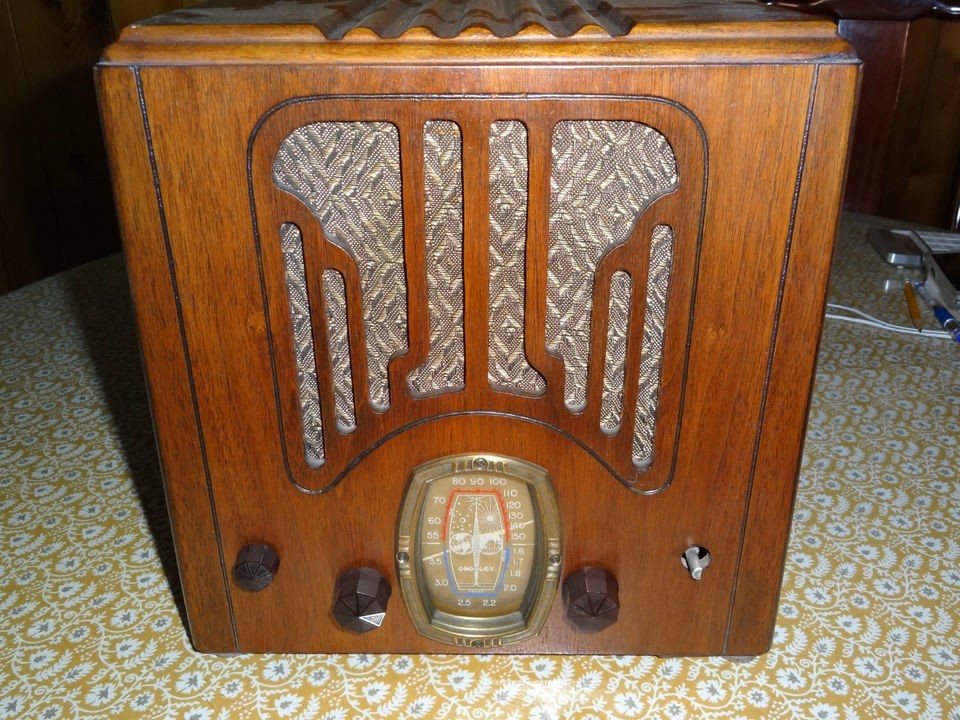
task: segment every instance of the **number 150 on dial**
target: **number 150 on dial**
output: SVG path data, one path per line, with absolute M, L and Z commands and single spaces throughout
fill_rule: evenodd
M 479 647 L 515 642 L 537 634 L 544 621 L 559 578 L 561 551 L 559 517 L 552 485 L 545 470 L 525 461 L 494 455 L 474 455 L 440 459 L 415 469 L 404 500 L 398 532 L 397 560 L 402 592 L 419 633 L 449 643 Z

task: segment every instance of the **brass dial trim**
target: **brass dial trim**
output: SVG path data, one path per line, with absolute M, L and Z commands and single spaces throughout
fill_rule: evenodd
M 401 593 L 417 632 L 426 637 L 461 647 L 485 648 L 520 642 L 537 635 L 546 621 L 561 576 L 562 544 L 559 509 L 550 476 L 545 469 L 523 460 L 494 454 L 474 453 L 436 459 L 414 468 L 404 496 L 397 530 L 396 563 Z

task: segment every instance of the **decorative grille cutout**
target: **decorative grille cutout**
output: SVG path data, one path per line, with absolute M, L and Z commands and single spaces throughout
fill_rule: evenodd
M 623 271 L 612 273 L 608 309 L 608 324 L 600 421 L 601 429 L 606 433 L 612 435 L 617 433 L 621 427 L 628 338 L 630 306 L 632 293 L 632 280 L 629 274 Z
M 382 122 L 321 122 L 300 127 L 289 135 L 281 145 L 273 165 L 274 183 L 301 200 L 317 218 L 327 239 L 349 253 L 356 262 L 361 288 L 370 405 L 377 411 L 386 411 L 390 404 L 387 365 L 390 358 L 407 351 L 407 305 L 403 245 L 403 226 L 398 131 L 393 124 Z M 348 348 L 339 348 L 336 354 L 349 358 Z M 345 332 L 332 332 L 331 336 L 346 337 Z M 336 393 L 348 393 L 347 388 L 338 387 Z
M 602 258 L 611 250 L 627 241 L 637 219 L 653 201 L 675 189 L 678 183 L 676 159 L 666 138 L 654 129 L 640 123 L 624 121 L 562 121 L 554 127 L 551 151 L 552 157 L 546 332 L 548 349 L 563 360 L 565 369 L 564 401 L 569 411 L 579 412 L 585 409 L 595 271 Z
M 345 287 L 343 277 L 337 270 L 325 269 L 322 276 L 324 299 L 324 306 L 334 393 L 334 403 L 337 429 L 343 432 L 351 432 L 356 428 L 356 424 L 351 363 L 349 349 L 347 308 Z
M 293 223 L 285 223 L 280 228 L 281 242 L 290 315 L 293 333 L 302 428 L 307 463 L 314 467 L 322 466 L 325 460 L 322 428 L 310 304 L 307 293 L 301 231 Z
M 465 383 L 463 253 L 463 197 L 461 136 L 458 124 L 447 121 L 428 121 L 424 126 L 424 164 L 426 269 L 430 330 L 430 347 L 428 356 L 424 363 L 408 376 L 408 385 L 414 397 L 463 390 Z
M 524 124 L 514 121 L 500 121 L 492 124 L 489 132 L 490 232 L 489 336 L 488 380 L 492 388 L 500 391 L 539 397 L 547 390 L 544 378 L 527 362 L 524 346 L 525 259 L 526 249 L 528 187 L 527 133 Z
M 522 106 L 516 120 L 489 119 L 488 123 L 462 122 L 473 114 L 408 123 L 324 121 L 302 126 L 288 134 L 271 162 L 273 183 L 305 205 L 320 225 L 306 229 L 281 209 L 272 221 L 278 229 L 284 281 L 293 335 L 294 362 L 306 465 L 317 469 L 342 462 L 334 434 L 354 433 L 366 444 L 371 425 L 389 433 L 419 415 L 418 399 L 467 390 L 467 352 L 486 354 L 468 361 L 488 364 L 486 388 L 471 388 L 470 407 L 485 408 L 484 392 L 513 393 L 524 414 L 594 444 L 601 434 L 618 439 L 606 451 L 624 483 L 631 470 L 646 472 L 652 466 L 659 411 L 675 419 L 676 397 L 660 398 L 668 296 L 673 272 L 690 266 L 688 245 L 675 249 L 674 223 L 686 237 L 690 234 L 673 201 L 663 206 L 663 217 L 637 224 L 651 204 L 679 188 L 678 164 L 667 138 L 650 126 L 630 120 L 558 121 L 549 137 L 529 132 Z M 473 148 L 487 142 L 486 197 L 464 198 L 464 148 Z M 528 329 L 540 326 L 546 334 L 537 344 L 559 360 L 560 382 L 548 388 L 554 370 L 532 365 L 526 354 Z M 465 238 L 485 238 L 489 249 L 489 277 L 465 278 Z M 399 361 L 408 372 L 401 385 L 389 387 L 389 361 L 408 352 L 410 333 L 427 335 L 426 357 Z M 427 308 L 416 308 L 417 327 L 409 327 L 407 275 L 414 288 L 425 287 Z M 527 318 L 527 273 L 546 281 L 546 297 L 533 299 L 534 320 Z M 486 207 L 488 226 L 465 236 L 466 208 Z M 549 207 L 537 206 L 540 217 L 530 217 L 530 190 L 549 182 Z M 592 349 L 594 301 L 599 295 L 606 306 L 597 310 L 606 320 L 606 333 Z M 483 327 L 486 312 L 486 343 L 465 336 L 467 311 Z M 468 281 L 488 283 L 487 307 L 472 306 L 483 294 L 466 295 Z M 592 432 L 571 416 L 585 411 L 589 397 L 598 397 L 598 407 L 590 408 Z M 356 394 L 365 372 L 354 364 L 365 363 L 368 398 Z M 407 252 L 424 258 L 423 266 L 405 267 Z M 531 226 L 547 228 L 547 237 L 527 238 Z M 603 262 L 612 251 L 629 242 L 629 252 Z M 564 400 L 540 405 L 536 398 L 549 394 Z M 404 229 L 404 202 L 413 203 L 406 211 L 414 226 Z M 370 409 L 382 414 L 382 428 L 368 416 Z M 695 184 L 680 190 L 694 203 Z M 681 305 L 689 301 L 684 287 L 677 287 Z M 636 296 L 634 283 L 641 288 L 646 280 L 646 296 Z M 597 287 L 597 277 L 609 278 L 609 288 Z M 402 197 L 402 186 L 415 189 L 409 198 Z
M 655 429 L 666 324 L 667 296 L 674 255 L 674 232 L 669 226 L 659 225 L 654 230 L 651 245 L 647 285 L 647 295 L 644 318 L 640 373 L 633 443 L 633 463 L 639 469 L 647 469 L 653 463 L 653 441 Z

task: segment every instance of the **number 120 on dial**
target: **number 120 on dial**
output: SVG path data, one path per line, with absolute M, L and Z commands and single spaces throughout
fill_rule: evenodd
M 543 625 L 558 581 L 561 562 L 560 522 L 551 480 L 544 469 L 525 461 L 494 455 L 469 455 L 437 460 L 415 469 L 404 499 L 398 531 L 397 559 L 401 588 L 415 625 L 421 634 L 449 643 L 480 647 L 516 642 L 535 635 Z

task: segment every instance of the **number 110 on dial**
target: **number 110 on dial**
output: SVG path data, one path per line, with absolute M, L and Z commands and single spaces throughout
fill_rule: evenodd
M 401 588 L 417 630 L 423 635 L 454 644 L 481 647 L 516 642 L 537 634 L 545 619 L 558 581 L 562 556 L 558 510 L 552 486 L 545 469 L 524 461 L 495 455 L 469 455 L 437 460 L 415 469 L 404 500 L 398 532 L 397 559 Z

